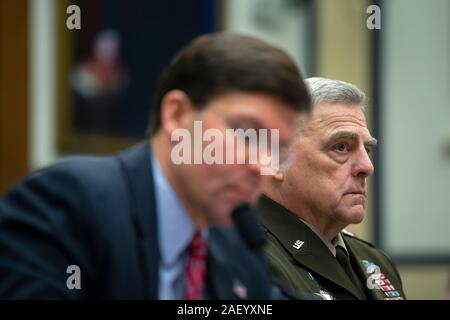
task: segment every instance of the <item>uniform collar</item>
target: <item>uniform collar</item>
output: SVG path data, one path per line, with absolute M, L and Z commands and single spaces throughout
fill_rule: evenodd
M 336 237 L 331 241 L 328 240 L 316 227 L 302 219 L 299 219 L 314 232 L 327 247 L 333 255 L 335 258 L 336 256 L 336 247 L 338 246 L 342 247 L 347 254 L 348 254 L 348 252 L 345 243 L 341 234 L 342 233 L 338 233 Z
M 258 209 L 265 227 L 281 244 L 292 256 L 295 261 L 313 272 L 318 274 L 332 282 L 347 290 L 357 298 L 361 299 L 365 298 L 355 287 L 329 248 L 314 231 L 287 209 L 266 196 L 262 196 L 258 204 Z M 342 238 L 336 241 L 344 243 Z

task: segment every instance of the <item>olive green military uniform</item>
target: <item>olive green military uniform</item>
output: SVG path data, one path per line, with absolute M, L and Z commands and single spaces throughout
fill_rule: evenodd
M 405 299 L 400 276 L 395 266 L 385 254 L 371 244 L 343 231 L 335 239 L 333 245 L 327 243 L 313 227 L 308 225 L 279 204 L 266 197 L 262 197 L 258 205 L 264 227 L 268 237 L 268 243 L 266 251 L 272 272 L 274 282 L 292 297 L 309 295 L 323 299 L 344 299 L 348 300 L 359 299 L 381 300 L 386 299 Z

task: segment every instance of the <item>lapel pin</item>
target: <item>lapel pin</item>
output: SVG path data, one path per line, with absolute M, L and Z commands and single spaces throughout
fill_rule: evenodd
M 247 289 L 239 280 L 235 279 L 233 281 L 233 286 L 232 290 L 236 295 L 238 297 L 241 299 L 247 299 Z
M 297 249 L 298 250 L 301 248 L 304 243 L 303 241 L 298 240 L 293 244 L 293 248 Z

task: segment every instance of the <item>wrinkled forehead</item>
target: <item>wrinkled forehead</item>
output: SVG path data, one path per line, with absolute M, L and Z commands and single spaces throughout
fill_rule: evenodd
M 360 126 L 367 127 L 366 123 L 366 119 L 363 111 L 361 106 L 357 105 L 339 104 L 318 104 L 314 106 L 311 118 L 312 123 L 316 126 L 321 127 L 326 127 L 341 123 L 352 123 Z
M 309 124 L 308 126 L 312 133 L 316 133 L 320 132 L 330 134 L 343 130 L 348 131 L 353 131 L 357 134 L 361 134 L 367 139 L 372 138 L 368 129 L 365 116 L 361 106 L 355 105 L 331 104 L 319 104 L 313 107 L 313 111 L 309 120 Z

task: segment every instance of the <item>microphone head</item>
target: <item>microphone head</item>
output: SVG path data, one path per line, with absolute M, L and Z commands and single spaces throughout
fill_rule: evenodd
M 246 243 L 249 248 L 253 250 L 259 250 L 263 248 L 266 242 L 266 238 L 263 232 L 258 218 L 254 209 L 248 204 L 244 204 L 234 209 L 232 215 L 236 227 L 238 231 Z

